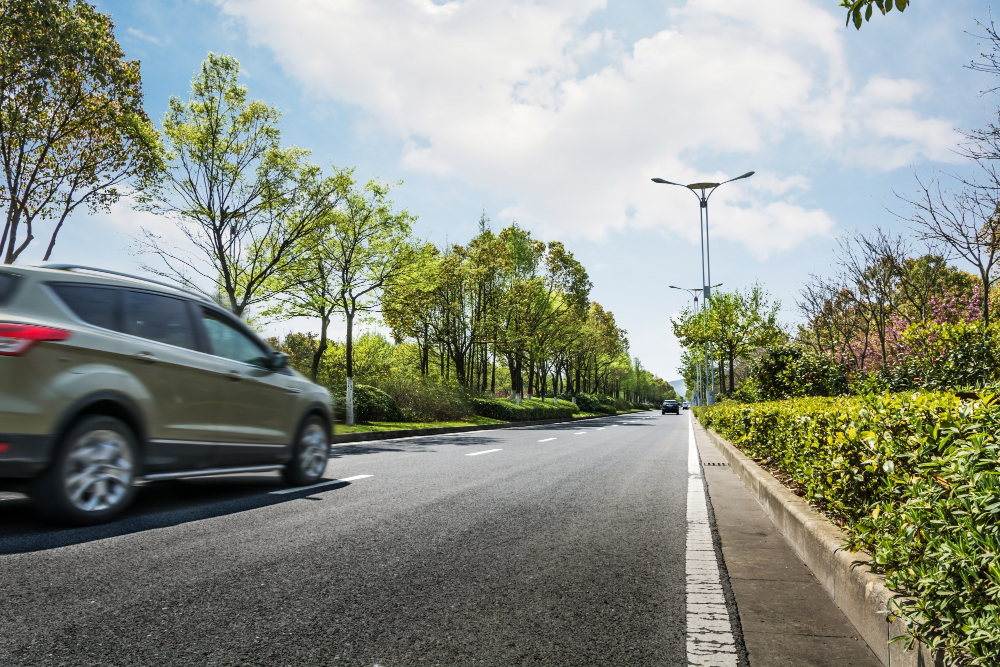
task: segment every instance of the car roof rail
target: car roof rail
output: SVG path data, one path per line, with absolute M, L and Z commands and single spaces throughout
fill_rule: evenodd
M 47 269 L 69 271 L 87 271 L 114 275 L 161 286 L 189 294 L 209 303 L 216 304 L 213 300 L 203 293 L 176 285 L 157 280 L 116 271 L 112 270 L 80 265 L 66 264 L 49 264 L 41 267 Z

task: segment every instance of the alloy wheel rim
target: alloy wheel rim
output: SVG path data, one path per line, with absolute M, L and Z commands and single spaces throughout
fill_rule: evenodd
M 320 424 L 312 423 L 307 426 L 300 439 L 300 450 L 299 461 L 302 471 L 311 477 L 317 477 L 324 472 L 327 464 L 329 448 L 324 428 Z
M 110 509 L 121 503 L 126 497 L 132 484 L 134 467 L 131 448 L 123 435 L 112 430 L 95 430 L 84 434 L 74 442 L 66 458 L 64 484 L 68 498 L 75 508 L 88 512 L 95 512 Z

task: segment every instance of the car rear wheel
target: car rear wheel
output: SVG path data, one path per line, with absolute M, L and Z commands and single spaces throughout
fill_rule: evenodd
M 110 520 L 122 512 L 131 502 L 135 494 L 136 447 L 133 432 L 121 421 L 112 417 L 96 415 L 85 417 L 70 430 L 59 449 L 51 466 L 33 483 L 30 493 L 39 511 L 45 516 L 56 521 L 80 525 L 90 525 Z
M 283 470 L 283 476 L 286 482 L 292 485 L 301 486 L 315 483 L 321 479 L 325 471 L 330 451 L 330 442 L 327 425 L 322 418 L 314 415 L 306 419 L 299 430 L 292 458 Z

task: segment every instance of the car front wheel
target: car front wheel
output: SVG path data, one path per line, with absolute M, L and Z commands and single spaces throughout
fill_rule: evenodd
M 302 486 L 315 483 L 321 479 L 325 471 L 330 453 L 330 440 L 326 424 L 322 418 L 312 415 L 304 421 L 296 439 L 292 460 L 287 464 L 283 471 L 283 477 L 287 483 L 297 486 Z
M 59 449 L 51 466 L 33 483 L 30 493 L 39 511 L 48 518 L 77 525 L 88 525 L 108 521 L 123 511 L 131 502 L 135 494 L 136 447 L 133 432 L 121 421 L 113 417 L 95 415 L 84 418 L 70 430 Z

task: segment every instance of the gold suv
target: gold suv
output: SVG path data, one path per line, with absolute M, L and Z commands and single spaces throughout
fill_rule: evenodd
M 129 506 L 139 482 L 197 476 L 280 470 L 289 485 L 309 485 L 320 480 L 328 463 L 332 430 L 330 393 L 288 368 L 285 356 L 270 349 L 236 317 L 198 294 L 158 282 L 86 267 L 53 265 L 42 268 L 0 266 L 0 489 L 26 490 L 42 514 L 68 523 L 89 524 L 108 520 Z

